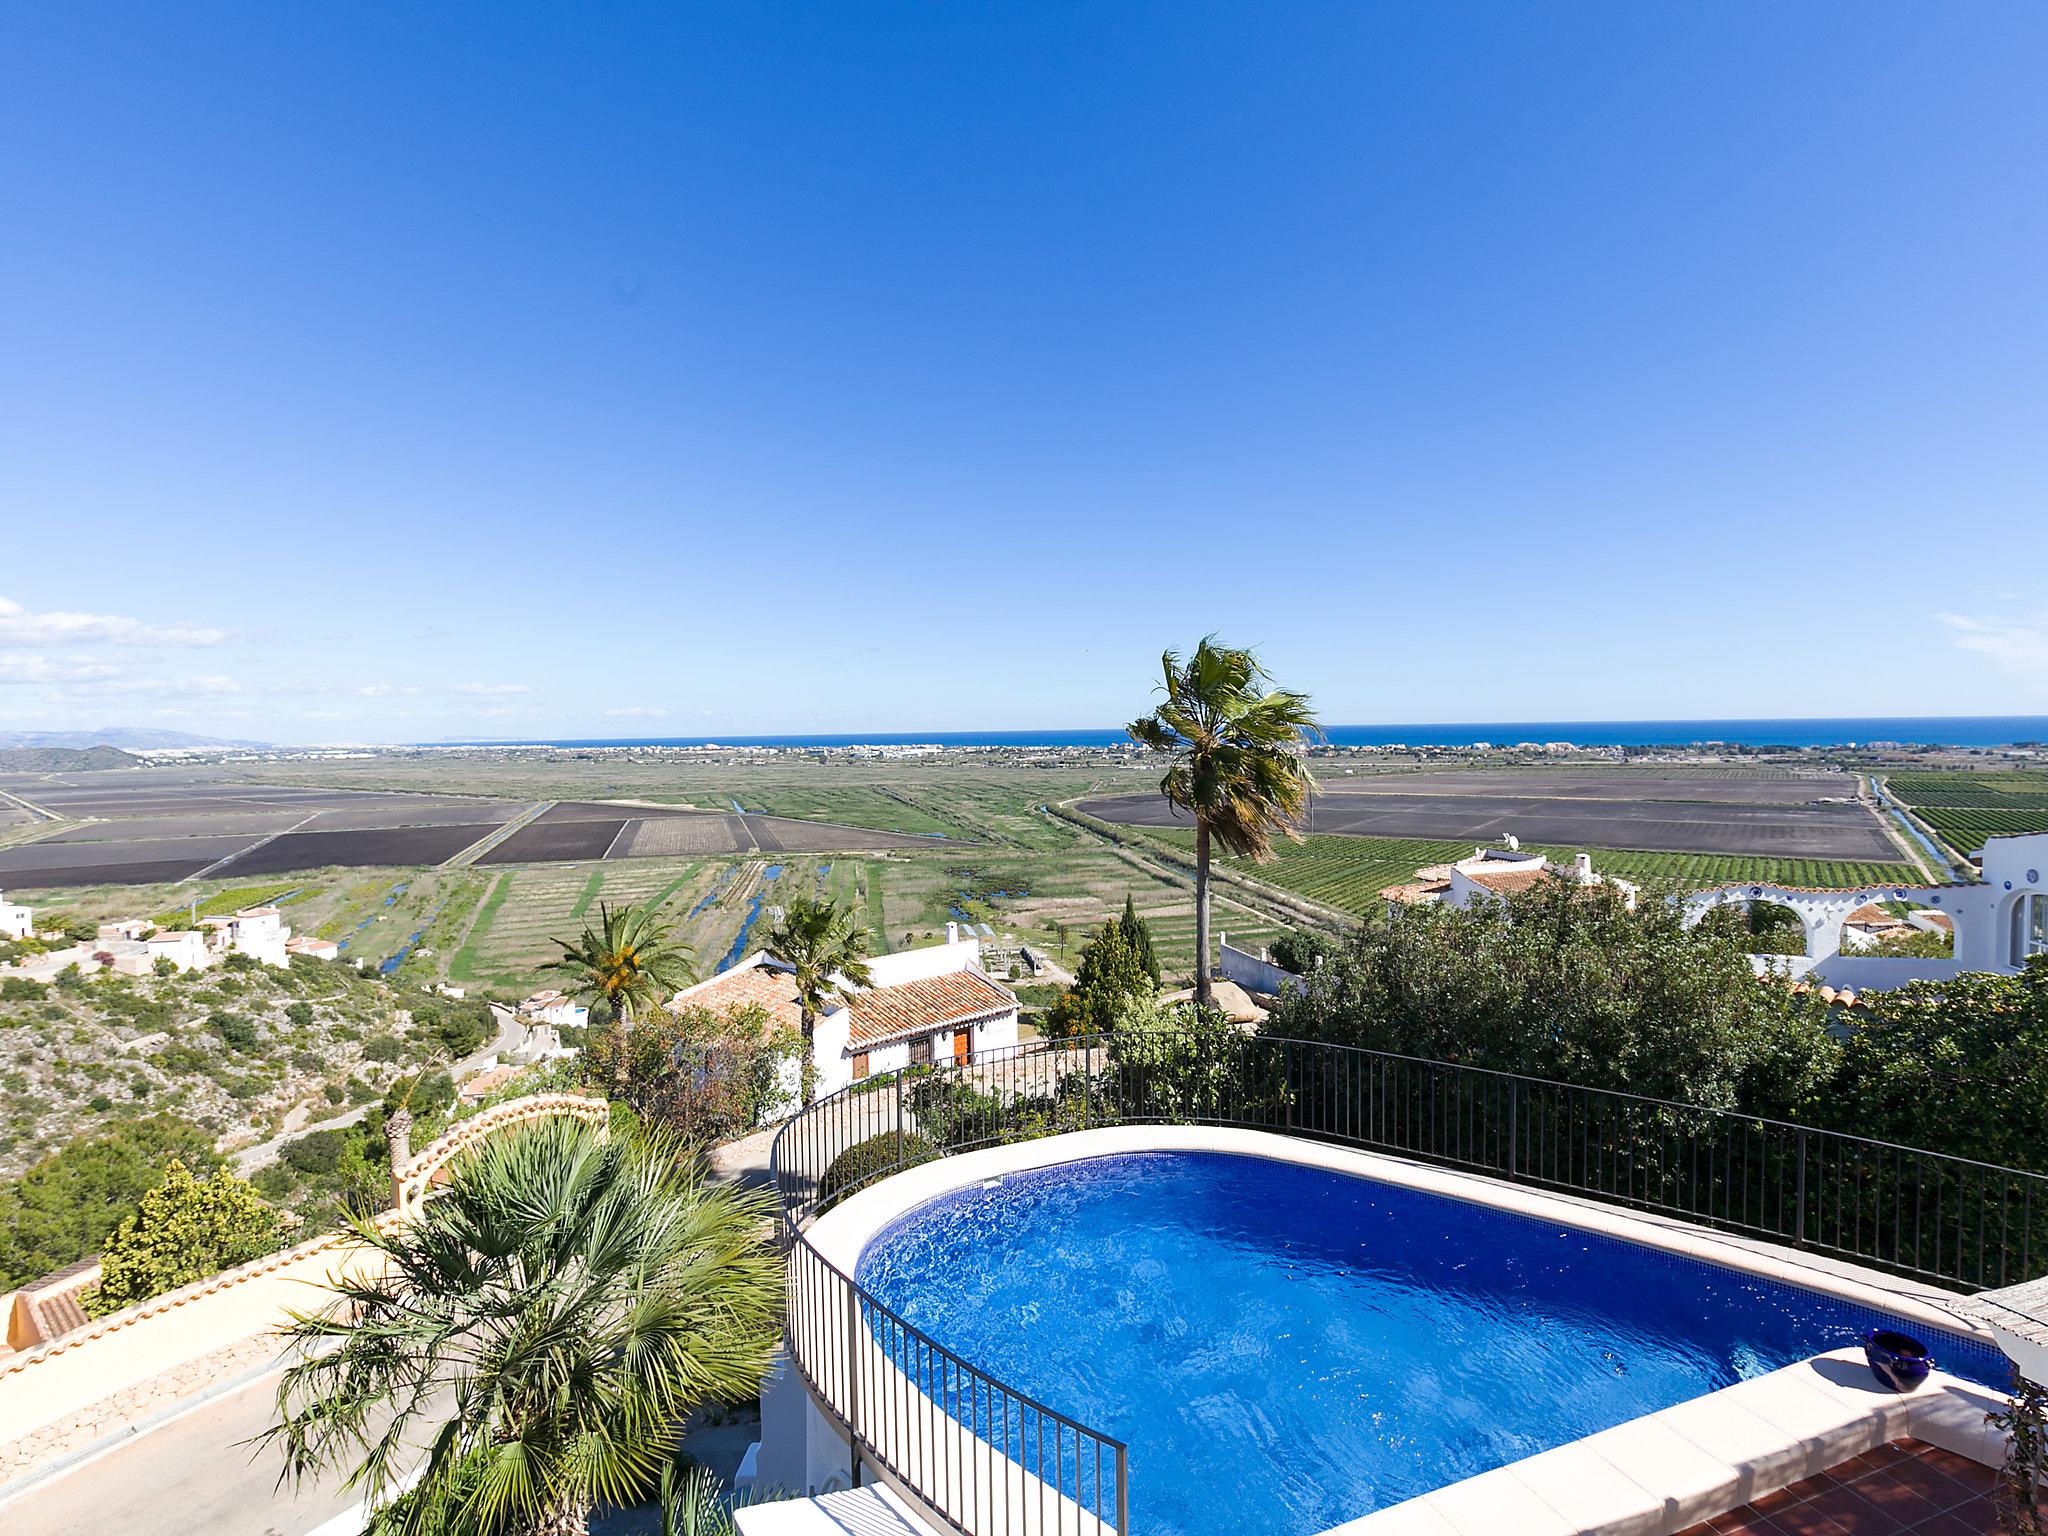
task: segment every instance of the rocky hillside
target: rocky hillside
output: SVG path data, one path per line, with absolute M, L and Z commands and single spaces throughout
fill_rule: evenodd
M 482 1003 L 453 1001 L 340 964 L 299 957 L 282 970 L 236 956 L 213 970 L 170 976 L 80 975 L 74 971 L 46 986 L 18 978 L 0 979 L 0 1178 L 13 1177 L 59 1146 L 123 1120 L 165 1111 L 199 1126 L 227 1145 L 253 1143 L 377 1099 L 397 1076 L 477 1050 L 495 1031 L 489 1011 Z

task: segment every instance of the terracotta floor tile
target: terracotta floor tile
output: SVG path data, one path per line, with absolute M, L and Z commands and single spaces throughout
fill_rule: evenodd
M 1773 1536 L 1867 1536 L 1866 1532 L 1852 1532 L 1849 1528 L 1839 1524 L 1819 1511 L 1810 1502 L 1794 1505 L 1767 1517 L 1767 1527 Z
M 1857 1495 L 1909 1526 L 1963 1503 L 1971 1497 L 1970 1490 L 1925 1465 L 1908 1469 L 1895 1469 L 1877 1472 L 1858 1480 L 1852 1487 Z
M 1916 1453 L 1916 1459 L 1956 1481 L 1969 1490 L 1987 1492 L 1997 1484 L 1997 1472 L 1993 1468 L 1944 1449 L 1928 1446 Z
M 1912 1528 L 1911 1536 L 2001 1536 L 2004 1529 L 2000 1523 L 1994 1506 L 1988 1498 L 1980 1497 L 1969 1503 L 1939 1515 Z
M 1809 1510 L 1816 1511 L 1855 1536 L 1901 1536 L 1910 1526 L 1910 1521 L 1877 1506 L 1851 1487 L 1843 1485 L 1823 1493 L 1792 1511 Z M 1935 1511 L 1929 1506 L 1916 1510 L 1914 1518 L 1920 1518 Z

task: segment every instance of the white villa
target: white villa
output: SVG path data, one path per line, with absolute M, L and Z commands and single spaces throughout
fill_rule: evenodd
M 276 907 L 265 906 L 241 910 L 229 916 L 203 919 L 202 929 L 165 930 L 146 919 L 128 919 L 99 925 L 94 939 L 23 959 L 10 967 L 0 967 L 0 974 L 47 984 L 72 965 L 85 975 L 104 970 L 131 976 L 150 975 L 159 961 L 167 961 L 179 972 L 207 969 L 232 953 L 246 954 L 267 965 L 287 966 L 292 933 Z M 2 913 L 29 909 L 0 907 Z
M 0 892 L 0 939 L 22 939 L 30 937 L 33 931 L 33 911 L 29 906 L 5 902 L 4 892 Z
M 2032 955 L 2048 953 L 2048 832 L 1989 839 L 1979 856 L 1980 882 L 1823 889 L 1766 884 L 1727 885 L 1696 893 L 1685 900 L 1686 921 L 1697 922 L 1716 905 L 1762 901 L 1784 906 L 1798 916 L 1807 939 L 1803 956 L 1769 962 L 1795 976 L 1861 992 L 1896 987 L 1915 980 L 1943 980 L 1967 972 L 2018 973 Z M 1917 909 L 1895 920 L 1928 930 L 1953 934 L 1952 954 L 1936 959 L 1857 954 L 1879 935 L 1884 903 L 1906 904 Z
M 811 1050 L 815 1099 L 824 1097 L 868 1076 L 941 1061 L 965 1063 L 1017 1043 L 1018 999 L 981 969 L 981 940 L 961 935 L 959 923 L 948 923 L 945 943 L 870 959 L 871 984 L 864 988 L 843 984 L 837 1001 L 814 1020 Z M 718 976 L 679 992 L 670 1005 L 726 1010 L 758 1003 L 781 1025 L 800 1030 L 802 1011 L 791 970 L 766 952 L 757 950 Z M 785 1085 L 792 1104 L 797 1096 L 794 1081 Z
M 528 997 L 518 1005 L 517 1013 L 531 1025 L 544 1025 L 558 1030 L 565 1027 L 582 1028 L 588 1025 L 588 1009 L 557 989 L 544 989 Z
M 1632 911 L 1638 895 L 1635 885 L 1595 873 L 1589 854 L 1577 853 L 1571 866 L 1555 863 L 1541 853 L 1522 851 L 1517 840 L 1509 836 L 1497 848 L 1476 847 L 1472 856 L 1453 863 L 1422 868 L 1408 881 L 1385 887 L 1379 893 L 1384 900 L 1403 905 L 1444 905 L 1462 910 L 1484 900 L 1497 900 L 1552 878 L 1582 887 L 1609 886 L 1620 893 Z

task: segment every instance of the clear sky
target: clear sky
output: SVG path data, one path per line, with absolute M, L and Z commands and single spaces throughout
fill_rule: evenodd
M 2048 8 L 2040 4 L 1208 4 L 102 5 L 66 0 L 0 9 L 0 729 L 143 723 L 277 740 L 1114 725 L 1146 708 L 1159 650 L 1211 632 L 1255 646 L 1333 722 L 2011 712 L 2048 710 Z

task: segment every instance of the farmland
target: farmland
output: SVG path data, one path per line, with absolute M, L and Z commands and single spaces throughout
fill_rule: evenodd
M 1488 841 L 1510 833 L 1531 844 L 1659 851 L 1880 863 L 1896 859 L 1899 853 L 1870 807 L 1858 801 L 1854 776 L 1834 774 L 1762 776 L 1702 771 L 1684 774 L 1630 769 L 1531 769 L 1326 779 L 1310 809 L 1309 831 L 1385 838 Z M 1077 809 L 1107 822 L 1170 827 L 1182 820 L 1155 792 L 1082 801 Z
M 849 906 L 880 952 L 933 941 L 951 919 L 991 928 L 991 964 L 1005 971 L 1021 946 L 1071 963 L 1086 932 L 1121 907 L 1127 892 L 1154 926 L 1168 971 L 1185 976 L 1194 959 L 1185 827 L 1127 826 L 1124 847 L 1040 808 L 1150 791 L 1158 769 L 1100 754 L 1024 759 L 665 758 L 400 752 L 329 762 L 243 762 L 209 771 L 127 771 L 120 792 L 70 776 L 102 821 L 77 820 L 0 855 L 0 883 L 66 915 L 93 919 L 279 899 L 295 929 L 345 943 L 344 953 L 418 982 L 439 979 L 509 997 L 543 984 L 555 947 L 607 903 L 652 901 L 675 923 L 708 974 L 795 888 L 824 889 Z M 1716 829 L 1753 815 L 1780 826 L 1861 817 L 1852 777 L 1765 769 L 1693 771 L 1541 768 L 1327 775 L 1323 802 L 1348 815 L 1408 814 L 1410 801 L 1461 819 L 1499 817 L 1502 801 L 1538 801 L 1575 829 L 1606 834 L 1635 807 Z M 1346 913 L 1372 912 L 1380 888 L 1493 837 L 1366 834 L 1319 834 L 1245 876 Z M 1598 867 L 1632 880 L 1775 880 L 1812 884 L 1900 879 L 1899 863 L 1754 848 L 1738 840 L 1709 850 L 1597 852 Z M 1228 883 L 1220 889 L 1216 928 L 1255 946 L 1280 932 L 1273 903 Z M 106 859 L 203 840 L 137 888 L 121 889 Z M 35 894 L 6 864 L 26 859 L 82 859 L 56 888 Z M 1590 840 L 1578 835 L 1543 840 L 1522 826 L 1523 841 L 1564 853 Z M 217 847 L 240 853 L 203 879 L 189 877 Z M 150 836 L 124 844 L 122 804 L 138 809 L 125 823 Z M 317 855 L 337 861 L 315 869 L 280 868 Z M 387 866 L 355 862 L 370 847 Z
M 1953 848 L 1964 854 L 1976 851 L 1988 837 L 2048 831 L 2048 772 L 1918 772 L 1891 775 L 1886 787 Z
M 1341 910 L 1365 916 L 1384 907 L 1377 893 L 1385 886 L 1409 879 L 1417 868 L 1470 856 L 1475 845 L 1468 841 L 1424 840 L 1311 834 L 1300 844 L 1276 843 L 1274 861 L 1258 867 L 1238 860 L 1225 861 L 1231 868 Z M 1884 884 L 1915 877 L 1904 864 L 1620 850 L 1593 850 L 1596 870 L 1641 884 L 1673 882 L 1696 888 L 1714 884 L 1759 881 L 1796 885 Z M 1192 853 L 1193 834 L 1185 829 L 1146 829 L 1144 835 L 1160 838 L 1184 853 Z M 1540 848 L 1559 862 L 1568 862 L 1577 848 Z

